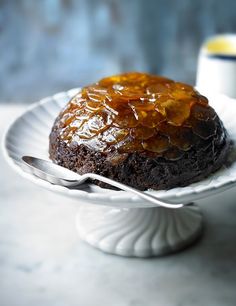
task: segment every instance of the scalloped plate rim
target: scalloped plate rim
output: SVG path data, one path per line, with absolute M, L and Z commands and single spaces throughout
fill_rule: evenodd
M 52 101 L 61 95 L 68 95 L 72 96 L 72 94 L 81 89 L 79 88 L 74 88 L 67 91 L 59 92 L 51 96 L 46 97 L 35 103 L 29 106 L 16 117 L 12 121 L 6 129 L 2 139 L 3 154 L 10 166 L 23 177 L 40 186 L 55 192 L 58 192 L 67 196 L 73 197 L 80 197 L 81 200 L 95 204 L 106 205 L 103 201 L 108 201 L 112 199 L 112 203 L 107 204 L 110 206 L 117 206 L 120 197 L 122 201 L 131 201 L 135 205 L 132 207 L 140 207 L 140 205 L 143 201 L 136 196 L 124 191 L 117 191 L 105 189 L 96 186 L 96 188 L 102 192 L 95 192 L 89 193 L 82 190 L 73 190 L 58 185 L 54 185 L 35 176 L 35 175 L 25 172 L 16 162 L 11 156 L 7 148 L 7 140 L 12 130 L 14 130 L 15 124 L 27 114 L 36 109 L 41 105 L 52 103 Z M 183 187 L 177 187 L 172 189 L 159 191 L 149 190 L 145 192 L 158 196 L 159 198 L 172 200 L 173 202 L 190 201 L 199 199 L 224 191 L 233 187 L 236 185 L 236 174 L 232 179 L 232 177 L 227 181 L 224 180 L 216 185 L 208 186 L 212 184 L 204 185 L 199 184 L 205 180 Z M 233 99 L 221 94 L 209 93 L 227 100 L 232 103 L 236 103 L 235 99 Z M 197 186 L 202 187 L 195 190 L 192 189 Z M 151 203 L 149 207 L 153 207 Z

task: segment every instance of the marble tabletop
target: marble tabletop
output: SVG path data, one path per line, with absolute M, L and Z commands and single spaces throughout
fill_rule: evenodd
M 198 202 L 205 216 L 205 227 L 203 236 L 195 245 L 178 253 L 164 257 L 148 259 L 126 258 L 105 254 L 89 246 L 78 238 L 75 227 L 75 216 L 77 212 L 77 204 L 66 198 L 42 189 L 23 179 L 6 164 L 1 151 L 0 156 L 0 306 L 9 306 L 111 306 L 236 306 L 236 188 Z M 7 124 L 18 114 L 23 111 L 24 106 L 2 106 L 0 108 L 0 128 L 1 138 Z

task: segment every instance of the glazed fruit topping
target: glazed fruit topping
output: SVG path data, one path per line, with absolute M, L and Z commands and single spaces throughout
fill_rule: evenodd
M 208 104 L 208 100 L 197 92 L 192 86 L 162 77 L 141 73 L 127 73 L 105 78 L 94 84 L 85 87 L 73 98 L 60 115 L 61 138 L 69 143 L 73 141 L 84 144 L 104 152 L 109 152 L 116 149 L 121 153 L 125 153 L 138 151 L 151 152 L 171 160 L 179 159 L 183 152 L 189 150 L 197 138 L 207 139 L 215 135 L 216 130 L 215 123 L 216 113 Z

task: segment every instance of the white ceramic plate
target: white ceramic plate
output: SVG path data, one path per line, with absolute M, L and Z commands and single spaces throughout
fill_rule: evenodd
M 97 186 L 93 185 L 89 188 L 81 190 L 70 189 L 49 183 L 38 178 L 32 174 L 28 173 L 21 161 L 21 155 L 31 155 L 43 158 L 48 160 L 48 136 L 54 121 L 56 117 L 64 105 L 80 90 L 78 88 L 65 92 L 59 93 L 51 97 L 46 98 L 37 103 L 33 104 L 30 108 L 13 122 L 8 129 L 5 135 L 4 142 L 4 147 L 5 155 L 8 161 L 13 168 L 24 177 L 43 187 L 55 192 L 79 199 L 79 200 L 96 204 L 119 207 L 149 207 L 153 205 L 145 203 L 136 196 L 126 192 L 103 189 Z M 233 161 L 229 167 L 224 166 L 218 171 L 200 182 L 192 184 L 186 187 L 176 188 L 165 191 L 147 191 L 161 198 L 171 200 L 174 202 L 193 201 L 227 189 L 233 187 L 236 182 L 236 149 L 233 149 L 232 153 L 229 158 Z M 232 140 L 236 142 L 236 100 L 227 97 L 222 95 L 207 94 L 208 99 L 222 120 L 229 133 Z

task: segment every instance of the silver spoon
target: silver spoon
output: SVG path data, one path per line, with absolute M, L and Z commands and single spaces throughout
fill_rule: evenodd
M 81 175 L 74 172 L 63 167 L 48 161 L 38 158 L 30 156 L 23 156 L 22 159 L 28 167 L 33 174 L 42 179 L 48 181 L 53 184 L 65 186 L 67 187 L 78 186 L 82 184 L 89 179 L 94 180 L 98 180 L 105 183 L 118 188 L 122 190 L 131 192 L 146 200 L 155 204 L 166 208 L 170 208 L 174 209 L 183 207 L 186 204 L 177 204 L 160 200 L 152 195 L 148 194 L 126 185 L 105 177 L 97 174 L 92 173 L 88 173 Z

